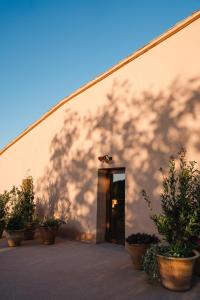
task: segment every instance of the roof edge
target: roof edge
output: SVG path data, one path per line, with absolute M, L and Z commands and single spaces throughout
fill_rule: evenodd
M 4 147 L 0 151 L 0 156 L 8 149 L 29 132 L 42 122 L 49 116 L 69 101 L 91 87 L 104 79 L 130 62 L 134 60 L 157 45 L 164 41 L 192 23 L 196 20 L 200 18 L 200 9 L 188 17 L 181 21 L 176 24 L 168 30 L 141 48 L 137 50 L 127 57 L 118 63 L 86 84 L 79 88 L 68 96 L 64 98 L 60 101 L 31 125 L 25 129 L 25 130 L 9 143 Z

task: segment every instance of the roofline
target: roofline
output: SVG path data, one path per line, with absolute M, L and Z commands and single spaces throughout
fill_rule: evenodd
M 78 89 L 74 92 L 60 101 L 41 117 L 26 129 L 13 140 L 9 143 L 0 151 L 0 155 L 1 155 L 19 140 L 33 129 L 42 122 L 49 116 L 57 110 L 62 106 L 72 99 L 85 91 L 91 87 L 104 79 L 130 62 L 134 60 L 170 37 L 189 25 L 196 20 L 200 18 L 200 9 L 185 19 L 179 22 L 164 33 L 157 37 L 147 44 L 130 55 L 126 58 L 122 60 L 114 66 L 109 69 Z

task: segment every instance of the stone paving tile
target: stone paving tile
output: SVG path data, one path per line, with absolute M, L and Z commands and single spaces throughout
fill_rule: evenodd
M 166 290 L 159 284 L 149 284 L 143 271 L 135 271 L 132 266 L 128 255 L 123 246 L 108 244 L 95 245 L 72 241 L 58 239 L 56 244 L 51 246 L 46 246 L 40 245 L 38 241 L 24 242 L 21 247 L 13 248 L 8 248 L 4 239 L 0 240 L 0 300 L 30 300 L 34 299 L 39 300 L 61 300 L 65 299 L 74 300 L 130 300 L 128 299 L 155 300 L 200 300 L 200 280 L 196 278 L 196 282 L 192 290 L 182 293 L 177 293 Z

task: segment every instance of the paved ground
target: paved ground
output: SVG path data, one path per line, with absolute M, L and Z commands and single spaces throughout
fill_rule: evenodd
M 108 300 L 136 299 L 149 300 L 154 299 L 159 300 L 188 299 L 186 300 L 200 299 L 200 280 L 196 280 L 196 283 L 191 291 L 183 293 L 176 293 L 168 291 L 159 285 L 151 285 L 146 281 L 144 272 L 140 271 L 135 271 L 132 266 L 128 255 L 122 246 L 109 244 L 93 245 L 77 242 L 68 241 L 59 239 L 55 245 L 49 246 L 40 245 L 37 241 L 31 242 L 24 242 L 23 246 L 16 248 L 7 248 L 5 239 L 0 241 L 0 300 L 25 300 L 30 300 L 34 299 L 41 300 L 65 299 L 74 300 Z

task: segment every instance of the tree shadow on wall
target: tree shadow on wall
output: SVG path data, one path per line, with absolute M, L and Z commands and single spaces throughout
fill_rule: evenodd
M 51 154 L 50 161 L 42 177 L 37 181 L 36 194 L 40 195 L 37 201 L 38 212 L 42 215 L 55 215 L 68 220 L 68 227 L 77 233 L 84 232 L 90 233 L 95 231 L 96 219 L 97 175 L 98 156 L 110 152 L 118 166 L 126 166 L 126 224 L 128 229 L 133 230 L 135 226 L 142 231 L 153 231 L 153 226 L 150 220 L 146 206 L 140 194 L 140 189 L 145 188 L 154 199 L 155 206 L 158 206 L 158 191 L 160 184 L 160 178 L 158 172 L 160 166 L 166 166 L 169 156 L 177 153 L 181 146 L 187 147 L 192 145 L 196 150 L 200 151 L 200 143 L 198 139 L 200 133 L 199 110 L 200 88 L 200 80 L 196 78 L 183 83 L 176 79 L 167 90 L 157 92 L 145 91 L 137 97 L 133 95 L 133 89 L 128 80 L 122 82 L 114 81 L 111 90 L 106 96 L 106 101 L 95 113 L 89 111 L 83 116 L 77 112 L 67 109 L 66 116 L 62 129 L 56 134 L 51 143 L 50 148 Z

